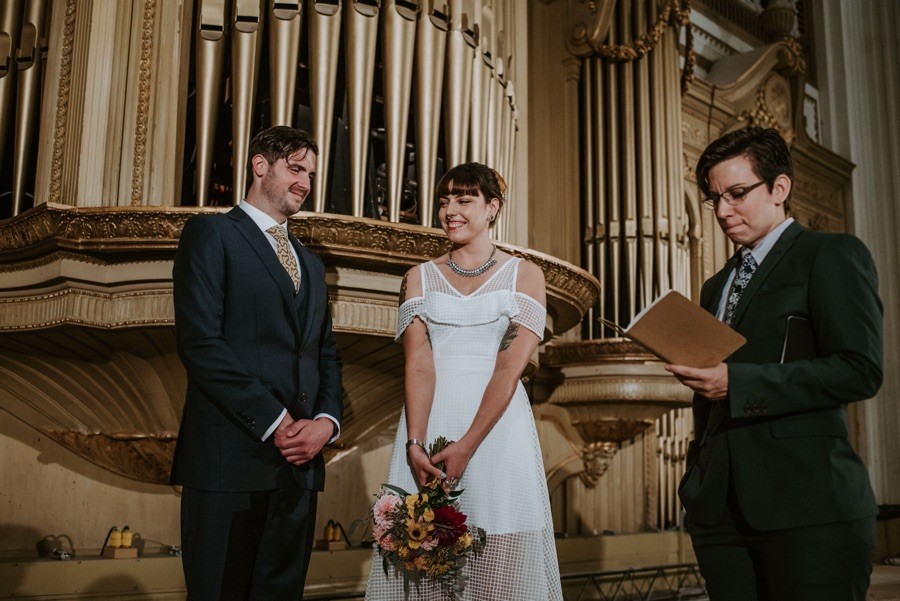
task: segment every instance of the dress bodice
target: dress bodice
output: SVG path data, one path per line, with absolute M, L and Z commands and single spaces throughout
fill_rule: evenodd
M 437 372 L 449 360 L 460 358 L 475 365 L 482 365 L 484 370 L 492 370 L 501 341 L 511 322 L 524 326 L 542 338 L 546 320 L 546 310 L 538 301 L 516 290 L 518 269 L 521 259 L 512 258 L 498 268 L 496 272 L 476 290 L 466 296 L 454 288 L 431 260 L 421 265 L 422 296 L 409 299 L 400 306 L 397 335 L 398 339 L 414 318 L 419 317 L 427 326 Z

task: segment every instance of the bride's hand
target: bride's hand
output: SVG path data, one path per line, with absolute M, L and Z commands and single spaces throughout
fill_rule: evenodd
M 453 442 L 442 451 L 431 457 L 431 463 L 436 465 L 444 462 L 444 472 L 446 473 L 445 488 L 447 490 L 454 488 L 459 482 L 473 454 L 475 449 L 470 449 L 468 445 L 462 441 Z
M 425 483 L 433 478 L 440 480 L 444 478 L 445 474 L 439 469 L 432 464 L 425 450 L 421 447 L 417 445 L 410 445 L 408 453 L 408 461 L 412 470 L 418 486 L 422 487 Z

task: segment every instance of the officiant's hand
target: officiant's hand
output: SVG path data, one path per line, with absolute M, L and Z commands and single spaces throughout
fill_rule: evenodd
M 442 451 L 431 457 L 431 462 L 436 465 L 442 462 L 444 463 L 444 471 L 446 475 L 445 484 L 445 489 L 449 490 L 455 487 L 461 478 L 476 448 L 471 448 L 463 437 L 460 441 L 452 442 Z
M 418 486 L 420 487 L 429 481 L 433 479 L 443 480 L 445 476 L 443 472 L 432 464 L 425 450 L 420 445 L 410 445 L 408 452 L 408 462 L 413 472 Z
M 303 419 L 294 421 L 290 416 L 286 414 L 274 432 L 274 444 L 289 463 L 299 467 L 313 459 L 321 450 L 333 434 L 333 422 L 324 417 L 314 420 Z
M 674 374 L 680 382 L 702 396 L 710 400 L 715 401 L 725 399 L 728 393 L 728 369 L 727 364 L 721 363 L 713 368 L 695 368 L 678 365 L 666 365 L 665 369 Z

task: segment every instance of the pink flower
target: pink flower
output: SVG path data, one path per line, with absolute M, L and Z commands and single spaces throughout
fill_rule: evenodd
M 435 537 L 430 537 L 421 543 L 421 549 L 425 551 L 430 551 L 438 546 L 438 541 Z
M 391 494 L 383 494 L 375 502 L 373 510 L 375 523 L 385 529 L 390 528 L 393 524 L 390 514 L 401 505 L 401 501 L 399 497 Z

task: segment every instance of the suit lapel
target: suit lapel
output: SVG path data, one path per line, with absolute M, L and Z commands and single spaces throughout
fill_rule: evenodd
M 227 215 L 234 220 L 236 228 L 245 239 L 263 264 L 271 277 L 275 280 L 285 303 L 291 308 L 292 326 L 296 334 L 300 333 L 300 325 L 294 305 L 295 294 L 292 280 L 278 259 L 266 236 L 244 210 L 235 206 Z
M 298 323 L 300 323 L 300 334 L 301 346 L 305 343 L 311 329 L 311 321 L 313 317 L 310 302 L 313 293 L 312 286 L 317 279 L 310 275 L 313 269 L 312 260 L 308 250 L 290 233 L 289 238 L 299 258 L 301 277 L 300 293 L 295 296 L 294 303 L 294 314 L 298 316 Z
M 736 268 L 740 259 L 740 250 L 727 261 L 725 265 L 717 274 L 713 276 L 713 280 L 710 286 L 711 294 L 703 303 L 703 307 L 709 312 L 716 316 L 718 309 L 721 300 L 724 286 L 728 279 L 728 275 Z
M 776 242 L 752 276 L 738 303 L 732 324 L 736 329 L 742 316 L 760 287 L 794 243 L 797 237 L 804 229 L 796 221 L 790 224 Z

